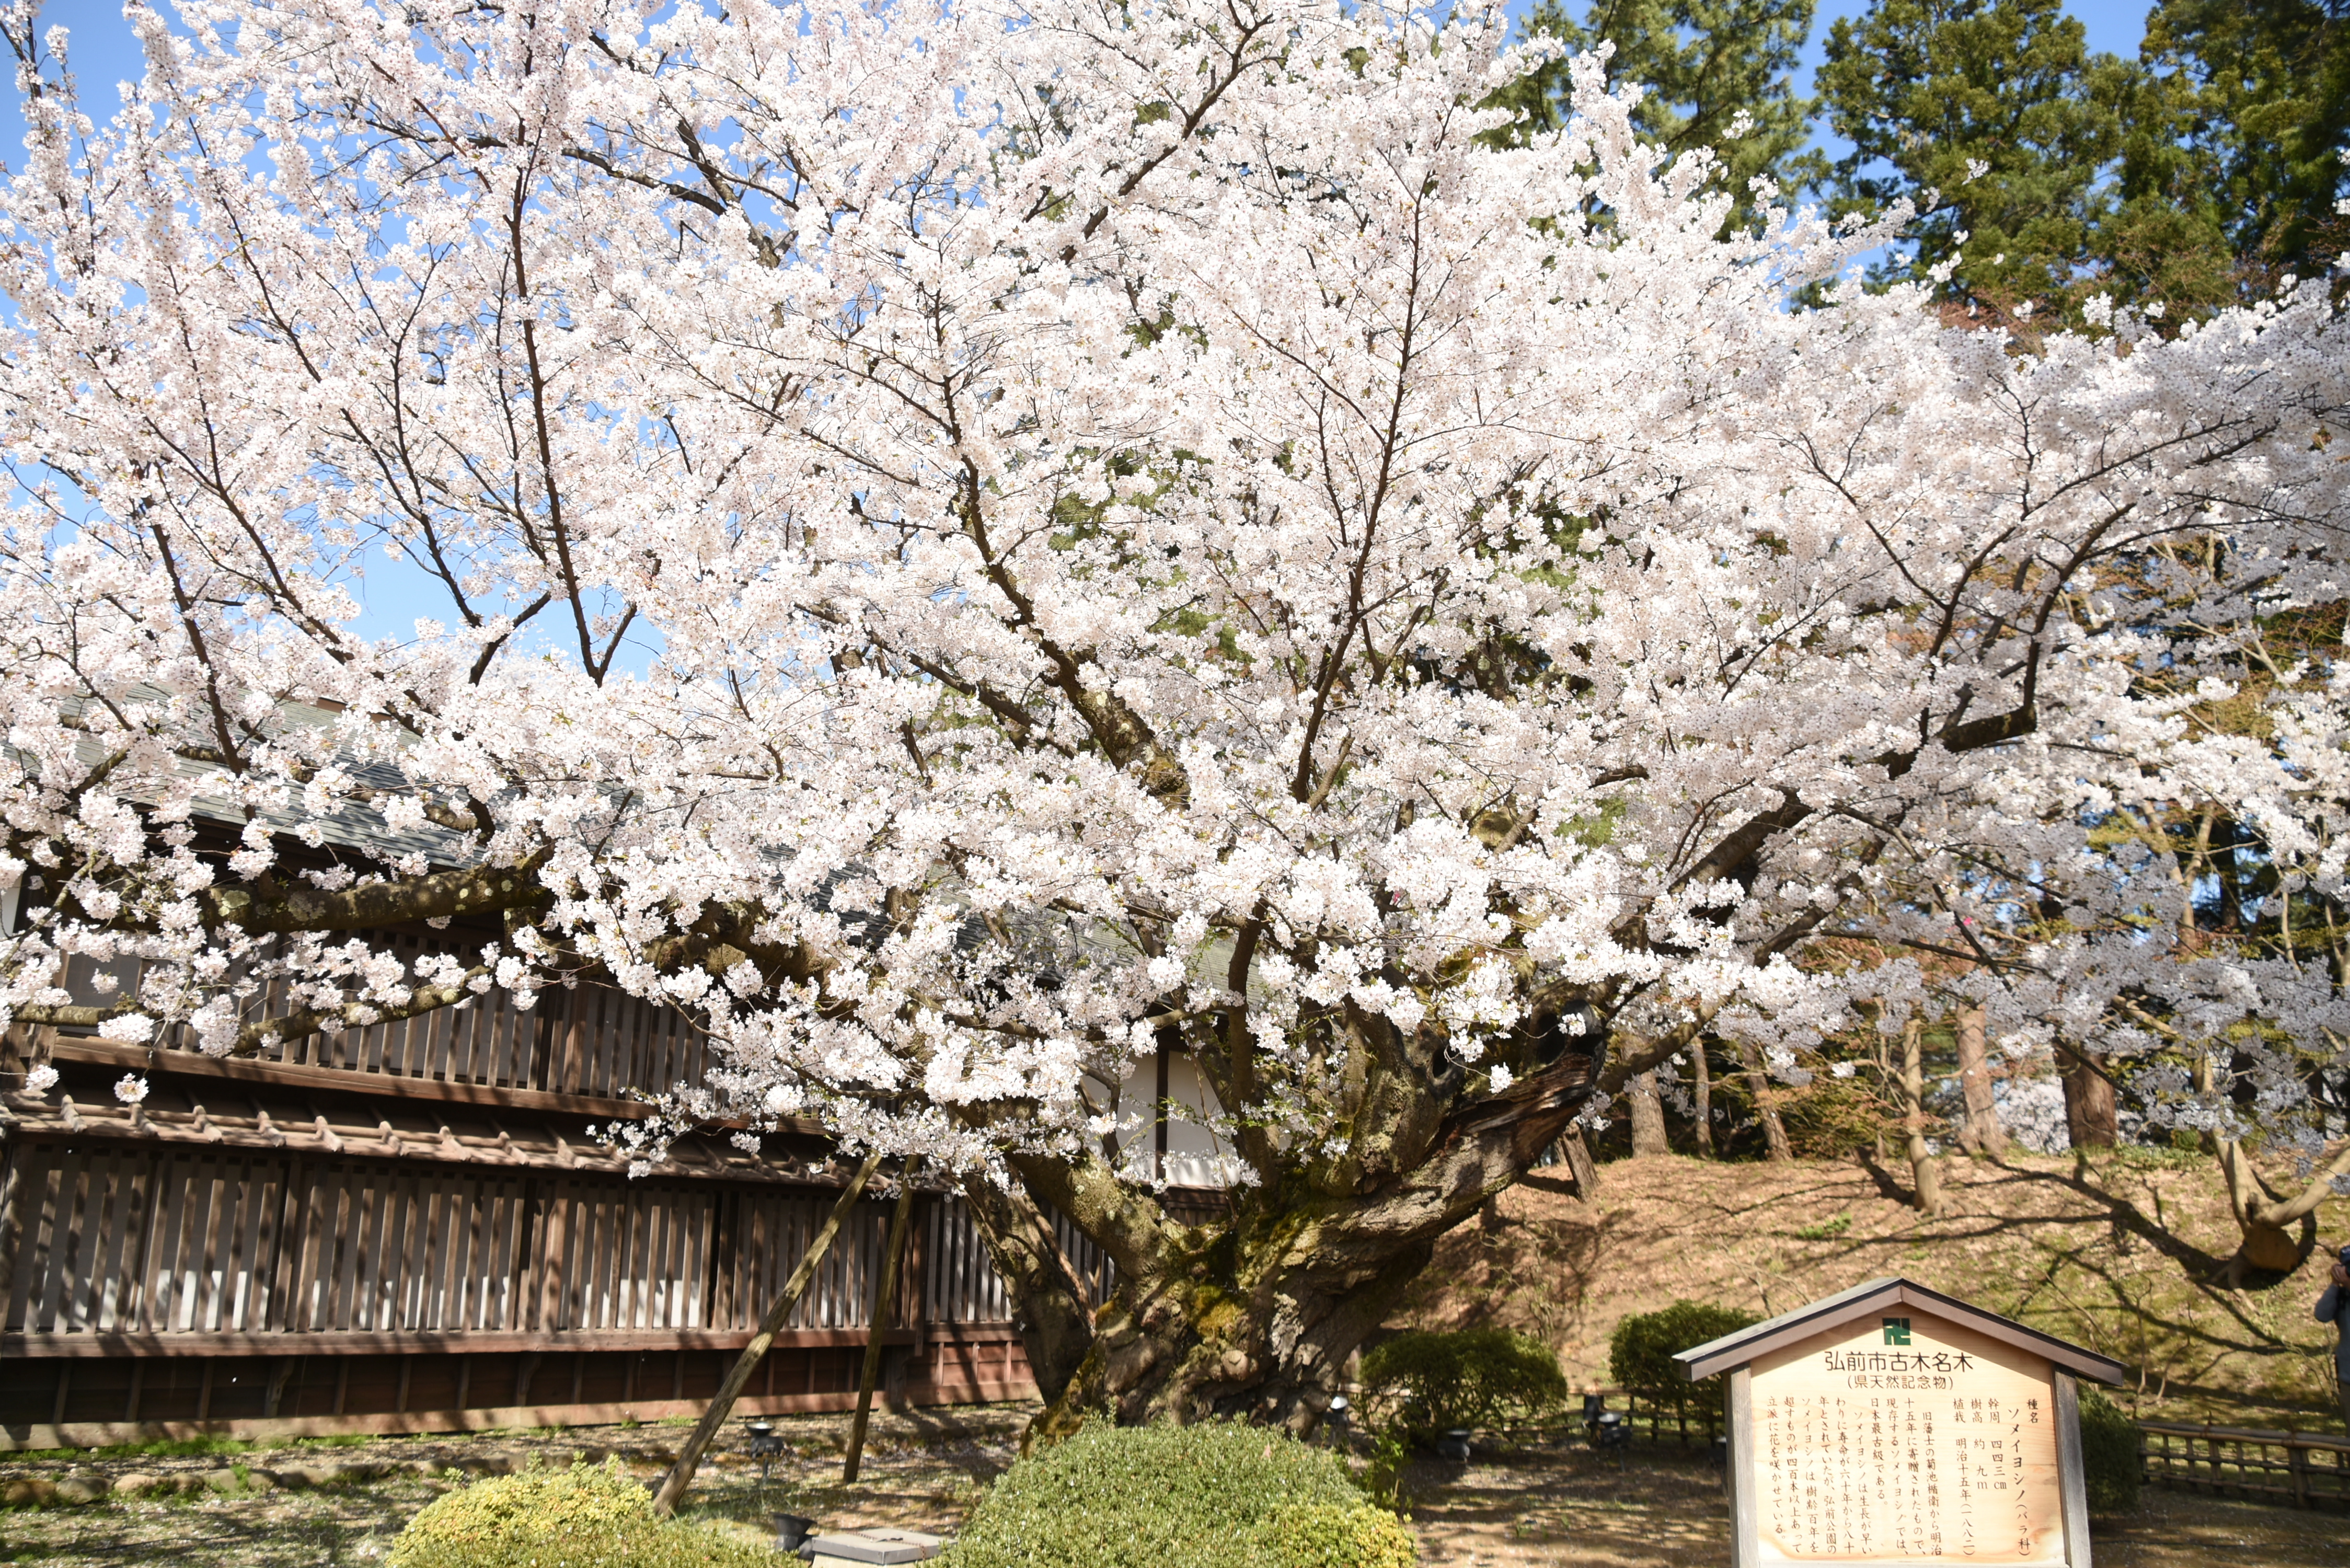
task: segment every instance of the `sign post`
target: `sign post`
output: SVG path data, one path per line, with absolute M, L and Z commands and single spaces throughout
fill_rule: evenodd
M 1782 1568 L 1793 1564 L 1897 1565 L 1974 1564 L 1989 1568 L 2091 1568 L 2075 1378 L 2121 1381 L 2122 1365 L 1903 1279 L 1884 1279 L 1858 1286 L 1676 1356 L 1692 1381 L 1727 1372 L 1733 1568 Z

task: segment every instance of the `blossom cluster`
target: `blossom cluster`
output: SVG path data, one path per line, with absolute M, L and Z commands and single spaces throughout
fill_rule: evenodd
M 367 0 L 189 0 L 184 37 L 140 10 L 148 75 L 110 123 L 90 119 L 26 45 L 28 157 L 0 199 L 0 434 L 20 489 L 0 545 L 0 876 L 27 913 L 0 953 L 0 1015 L 67 1016 L 74 961 L 136 976 L 92 1014 L 108 1037 L 244 1051 L 275 1028 L 328 1029 L 595 976 L 689 1012 L 721 1050 L 674 1116 L 824 1117 L 847 1137 L 976 1168 L 1007 1147 L 1074 1155 L 1123 1122 L 1103 1093 L 1170 1033 L 1251 1059 L 1227 1108 L 1284 1147 L 1344 1149 L 1357 1044 L 1377 1033 L 1501 1096 L 1539 1064 L 1512 1052 L 1541 997 L 1574 996 L 1618 1043 L 1710 1028 L 1789 1071 L 1868 1004 L 1896 1022 L 1931 988 L 1910 960 L 1859 972 L 1811 960 L 1830 937 L 1964 957 L 1999 1037 L 2158 1057 L 2339 1038 L 2349 1023 L 2325 965 L 2195 941 L 2187 888 L 2109 829 L 2204 802 L 2255 825 L 2306 897 L 2341 891 L 2350 668 L 2303 659 L 2233 733 L 2197 720 L 2233 693 L 2262 624 L 2343 604 L 2345 329 L 2322 280 L 2178 331 L 2130 317 L 2028 342 L 1945 324 L 1920 290 L 1864 291 L 1846 275 L 1891 234 L 1780 207 L 1731 235 L 1711 157 L 1643 144 L 1598 58 L 1580 59 L 1564 130 L 1508 139 L 1482 101 L 1525 65 L 1495 6 L 1430 13 L 1321 0 L 1036 4 L 395 5 Z M 406 635 L 361 634 L 367 574 L 438 597 Z M 469 921 L 405 961 L 365 931 Z M 2308 1077 L 2280 1071 L 2263 1116 L 2307 1107 Z

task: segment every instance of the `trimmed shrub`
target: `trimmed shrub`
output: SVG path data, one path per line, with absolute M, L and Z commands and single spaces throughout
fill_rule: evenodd
M 1368 1507 L 1337 1455 L 1305 1446 L 1285 1433 L 1229 1423 L 1125 1428 L 1091 1421 L 1072 1438 L 1019 1461 L 988 1490 L 941 1561 L 943 1568 L 1409 1568 L 1416 1560 L 1409 1533 L 1392 1516 Z
M 2078 1400 L 2080 1430 L 2087 1505 L 2094 1514 L 2124 1514 L 2137 1511 L 2143 1478 L 2139 1432 L 2134 1419 L 2104 1395 L 2093 1389 L 2081 1388 Z
M 566 1470 L 535 1470 L 483 1480 L 445 1495 L 421 1510 L 396 1540 L 389 1558 L 392 1568 L 772 1568 L 779 1561 L 774 1552 L 654 1516 L 650 1491 L 614 1463 L 600 1468 L 577 1463 Z
M 1731 1308 L 1679 1300 L 1656 1313 L 1629 1315 L 1620 1320 L 1610 1337 L 1610 1371 L 1613 1380 L 1629 1394 L 1679 1412 L 1698 1411 L 1710 1424 L 1718 1421 L 1724 1406 L 1727 1374 L 1719 1374 L 1697 1383 L 1689 1381 L 1674 1355 L 1759 1322 L 1755 1315 Z
M 1514 1419 L 1530 1419 L 1564 1403 L 1567 1388 L 1555 1352 L 1538 1340 L 1497 1327 L 1450 1332 L 1408 1332 L 1383 1342 L 1362 1358 L 1360 1376 L 1376 1420 L 1416 1437 L 1453 1428 L 1492 1428 Z
M 1413 1568 L 1418 1562 L 1415 1537 L 1393 1513 L 1363 1503 L 1349 1507 L 1311 1503 L 1280 1509 L 1257 1532 L 1263 1549 L 1256 1561 L 1284 1568 Z

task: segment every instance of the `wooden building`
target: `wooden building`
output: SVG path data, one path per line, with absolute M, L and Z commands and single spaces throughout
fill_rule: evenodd
M 658 1169 L 632 1177 L 593 1130 L 646 1112 L 631 1095 L 700 1080 L 705 1046 L 682 1015 L 585 981 L 518 1011 L 502 990 L 411 1020 L 282 1042 L 250 1058 L 209 1058 L 171 1034 L 151 1049 L 22 1024 L 0 1035 L 0 1449 L 80 1445 L 210 1432 L 234 1436 L 440 1430 L 641 1419 L 700 1410 L 835 1201 L 847 1172 L 813 1124 L 740 1146 L 723 1131 L 684 1138 Z M 888 1396 L 915 1406 L 1030 1397 L 1035 1392 L 1007 1297 L 960 1198 L 922 1191 L 904 1290 L 883 1334 Z M 892 1194 L 878 1182 L 739 1406 L 746 1414 L 846 1408 L 853 1405 Z M 1096 1086 L 1127 1112 L 1120 1156 L 1134 1173 L 1170 1183 L 1170 1206 L 1192 1220 L 1221 1209 L 1230 1157 L 1206 1127 L 1215 1099 L 1186 1058 L 1139 1063 L 1123 1085 Z M 345 850 L 463 865 L 473 853 L 461 836 L 431 826 L 403 830 L 354 800 L 320 825 L 264 811 L 286 873 L 334 865 Z M 461 929 L 352 932 L 406 959 L 497 939 Z M 248 825 L 243 806 L 203 797 L 196 812 L 199 853 L 224 856 Z M 74 961 L 60 983 L 83 1002 L 137 992 L 139 974 Z M 1063 1249 L 1100 1297 L 1110 1284 L 1107 1260 L 1064 1221 Z M 44 895 L 31 878 L 0 892 L 0 940 Z M 398 770 L 355 757 L 349 770 L 372 793 L 405 789 Z M 286 724 L 328 725 L 340 710 L 286 703 Z M 46 1096 L 24 1093 L 27 1071 L 46 1063 L 61 1079 Z M 149 1085 L 143 1104 L 119 1102 L 113 1086 L 128 1075 Z M 286 998 L 265 989 L 247 1015 L 283 1016 Z
M 414 1020 L 280 1044 L 258 1059 L 221 1059 L 19 1026 L 6 1036 L 0 1096 L 0 1447 L 51 1447 L 210 1432 L 238 1436 L 456 1429 L 638 1419 L 699 1411 L 829 1210 L 846 1172 L 813 1127 L 766 1137 L 753 1153 L 717 1133 L 686 1138 L 668 1163 L 635 1179 L 590 1129 L 644 1111 L 625 1091 L 697 1078 L 702 1044 L 678 1014 L 585 983 L 517 1012 L 501 992 Z M 883 1334 L 888 1394 L 916 1406 L 1029 1397 L 1035 1389 L 1004 1293 L 959 1198 L 921 1192 L 906 1287 Z M 853 1403 L 891 1197 L 878 1182 L 742 1402 L 745 1413 L 838 1409 Z M 1100 1256 L 1072 1230 L 1064 1236 L 1073 1260 L 1107 1284 Z M 27 1068 L 47 1062 L 61 1077 L 47 1096 L 23 1093 Z M 129 1074 L 149 1084 L 143 1104 L 121 1104 L 113 1085 Z

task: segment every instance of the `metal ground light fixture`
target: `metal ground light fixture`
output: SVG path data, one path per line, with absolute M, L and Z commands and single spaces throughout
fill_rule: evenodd
M 754 1420 L 744 1424 L 748 1438 L 744 1452 L 760 1465 L 762 1489 L 770 1482 L 772 1463 L 783 1452 L 785 1445 L 781 1438 L 776 1435 L 773 1423 L 765 1420 Z

